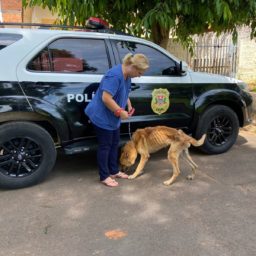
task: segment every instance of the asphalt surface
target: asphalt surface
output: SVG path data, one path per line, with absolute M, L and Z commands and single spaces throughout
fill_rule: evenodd
M 191 150 L 191 155 L 199 167 L 195 180 L 191 181 L 185 180 L 189 172 L 189 166 L 181 160 L 182 173 L 175 183 L 168 188 L 161 183 L 170 177 L 171 173 L 170 165 L 166 159 L 166 150 L 154 154 L 146 166 L 144 174 L 135 180 L 121 180 L 119 188 L 109 188 L 99 183 L 96 164 L 95 152 L 71 157 L 59 156 L 55 169 L 45 182 L 33 187 L 17 190 L 0 190 L 0 256 L 7 256 L 15 255 L 24 256 L 30 255 L 41 256 L 91 256 L 95 255 L 106 256 L 145 256 L 202 256 L 256 256 L 256 172 L 255 162 L 256 154 L 256 134 L 241 131 L 238 140 L 234 147 L 227 153 L 219 155 L 205 155 L 195 150 Z

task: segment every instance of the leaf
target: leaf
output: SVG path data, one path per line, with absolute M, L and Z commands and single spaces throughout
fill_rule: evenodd
M 228 5 L 226 2 L 223 2 L 223 15 L 224 21 L 228 21 L 232 18 L 232 14 Z
M 221 17 L 222 15 L 222 9 L 221 0 L 215 0 L 215 8 L 217 16 L 217 17 Z

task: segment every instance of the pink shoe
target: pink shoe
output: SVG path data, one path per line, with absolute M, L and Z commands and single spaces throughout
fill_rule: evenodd
M 105 180 L 101 181 L 104 185 L 111 187 L 117 187 L 118 186 L 118 182 L 117 182 L 113 179 L 110 177 L 106 178 Z
M 115 175 L 111 175 L 111 178 L 115 178 L 128 179 L 129 176 L 125 173 L 120 171 L 116 174 Z

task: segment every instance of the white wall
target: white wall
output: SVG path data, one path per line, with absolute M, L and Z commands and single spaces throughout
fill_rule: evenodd
M 247 83 L 256 85 L 256 39 L 251 39 L 250 36 L 250 28 L 246 27 L 242 27 L 239 31 L 238 36 L 239 40 L 238 41 L 238 49 L 239 47 L 238 56 L 238 60 L 237 75 L 238 79 L 244 80 Z
M 56 14 L 52 14 L 52 12 L 48 9 L 43 9 L 40 7 L 34 7 L 32 13 L 31 22 L 34 23 L 52 23 L 56 20 L 58 16 Z

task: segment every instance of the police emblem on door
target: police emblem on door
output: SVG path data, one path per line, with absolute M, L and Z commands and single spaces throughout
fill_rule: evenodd
M 151 107 L 154 113 L 160 115 L 168 110 L 170 104 L 169 97 L 170 94 L 168 90 L 166 89 L 158 88 L 160 89 L 154 89 L 152 93 L 152 96 Z

